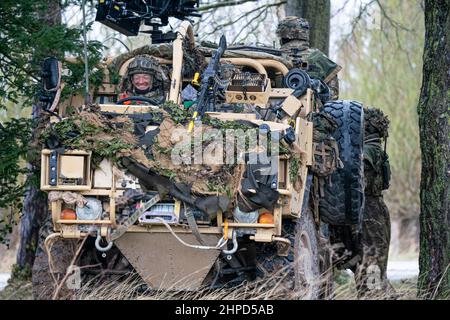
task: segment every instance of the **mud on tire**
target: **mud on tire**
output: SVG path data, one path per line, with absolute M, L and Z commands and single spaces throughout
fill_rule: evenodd
M 329 270 L 329 264 L 323 262 L 329 257 L 324 252 L 314 218 L 311 210 L 307 209 L 302 214 L 300 218 L 295 220 L 284 220 L 282 236 L 289 239 L 292 243 L 287 257 L 277 256 L 277 249 L 276 244 L 272 243 L 268 244 L 260 244 L 257 256 L 257 264 L 258 268 L 261 273 L 260 277 L 268 283 L 262 283 L 269 287 L 278 286 L 279 290 L 274 292 L 275 297 L 295 299 L 328 299 L 331 294 L 329 281 L 333 279 L 329 277 L 330 268 Z
M 364 199 L 363 162 L 364 120 L 363 108 L 360 103 L 353 101 L 343 101 L 339 100 L 326 103 L 323 110 L 330 115 L 336 122 L 338 126 L 333 135 L 337 142 L 339 148 L 340 158 L 343 164 L 343 168 L 338 168 L 327 180 L 324 187 L 324 196 L 319 199 L 319 208 L 321 219 L 325 222 L 331 225 L 352 225 L 359 224 L 362 212 Z

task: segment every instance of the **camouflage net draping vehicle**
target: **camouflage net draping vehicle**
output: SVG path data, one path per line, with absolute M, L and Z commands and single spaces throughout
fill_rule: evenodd
M 202 75 L 217 50 L 196 45 L 190 22 L 183 22 L 173 43 L 147 46 L 125 55 L 105 60 L 105 76 L 102 86 L 94 89 L 94 104 L 84 105 L 81 95 L 48 107 L 55 116 L 49 117 L 42 134 L 42 153 L 41 190 L 47 192 L 51 211 L 49 222 L 43 230 L 33 271 L 33 284 L 35 297 L 48 298 L 65 275 L 71 262 L 82 269 L 79 273 L 82 284 L 95 276 L 108 277 L 137 272 L 149 288 L 165 290 L 191 290 L 228 286 L 264 278 L 288 298 L 327 298 L 331 294 L 334 266 L 350 267 L 358 255 L 358 225 L 363 203 L 362 166 L 363 134 L 363 110 L 361 104 L 351 101 L 328 101 L 323 81 L 309 78 L 306 72 L 296 68 L 275 49 L 251 47 L 230 47 L 223 53 L 212 84 L 215 88 L 208 109 L 201 117 L 202 128 L 197 118 L 192 129 L 193 108 L 198 90 L 195 73 Z M 122 77 L 135 54 L 147 54 L 157 59 L 170 78 L 165 104 L 138 97 L 130 98 L 140 103 L 129 105 L 115 102 L 118 94 L 117 73 Z M 247 162 L 255 155 L 269 151 L 262 142 L 253 147 L 244 137 L 245 152 L 236 155 L 232 144 L 232 155 L 246 161 L 222 161 L 231 149 L 226 149 L 218 156 L 213 152 L 201 162 L 173 162 L 173 151 L 188 151 L 188 159 L 197 147 L 205 158 L 208 151 L 226 145 L 226 131 L 234 132 L 237 139 L 255 129 L 268 143 L 280 146 L 270 154 L 271 163 Z M 204 135 L 200 142 L 180 142 L 191 135 Z M 63 286 L 59 297 L 70 297 L 72 291 Z M 85 240 L 82 249 L 76 252 L 81 240 Z

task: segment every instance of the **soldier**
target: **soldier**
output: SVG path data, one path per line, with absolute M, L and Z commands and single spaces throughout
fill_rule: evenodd
M 339 95 L 339 87 L 337 74 L 342 68 L 332 61 L 323 53 L 319 50 L 310 48 L 309 39 L 309 24 L 307 20 L 294 16 L 287 16 L 278 25 L 276 32 L 280 40 L 281 49 L 284 53 L 293 63 L 294 67 L 304 69 L 312 77 L 321 79 L 329 86 L 332 100 L 337 100 Z
M 390 238 L 390 218 L 388 209 L 384 203 L 382 191 L 389 187 L 390 171 L 388 157 L 382 145 L 382 139 L 386 143 L 388 132 L 389 120 L 379 109 L 371 108 L 365 108 L 364 168 L 365 178 L 365 201 L 361 224 L 362 228 L 361 233 L 361 252 L 362 258 L 355 275 L 358 292 L 359 297 L 370 298 L 380 297 L 382 293 L 386 299 L 394 294 L 393 289 L 387 279 L 386 273 L 388 258 Z
M 166 93 L 165 89 L 168 89 L 168 78 L 164 70 L 158 60 L 148 55 L 138 55 L 130 63 L 126 73 L 124 76 L 120 87 L 123 93 L 120 95 L 119 99 L 126 98 L 132 96 L 141 96 L 154 99 L 160 103 L 164 102 Z M 132 104 L 131 100 L 124 103 L 127 104 Z

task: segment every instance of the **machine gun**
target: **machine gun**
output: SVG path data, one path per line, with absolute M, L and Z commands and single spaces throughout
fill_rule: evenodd
M 144 1 L 140 0 L 99 0 L 97 8 L 96 20 L 128 36 L 137 36 L 142 22 L 146 25 L 152 26 L 153 30 L 142 32 L 150 33 L 152 39 L 152 43 L 158 43 L 169 42 L 176 39 L 176 34 L 172 32 L 163 33 L 159 28 L 167 25 L 169 16 L 182 20 L 189 16 L 199 17 L 201 15 L 197 12 L 199 4 L 199 0 L 148 0 Z
M 220 39 L 219 46 L 217 50 L 212 57 L 206 69 L 202 75 L 200 90 L 197 101 L 193 106 L 195 109 L 191 122 L 189 123 L 188 132 L 192 132 L 194 125 L 194 121 L 198 121 L 202 117 L 206 111 L 212 111 L 214 108 L 210 106 L 214 104 L 216 88 L 216 81 L 215 79 L 219 70 L 220 59 L 225 51 L 227 46 L 226 42 L 226 38 L 223 34 Z

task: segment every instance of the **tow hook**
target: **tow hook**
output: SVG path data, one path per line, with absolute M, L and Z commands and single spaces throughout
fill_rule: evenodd
M 233 248 L 230 250 L 222 250 L 224 254 L 229 255 L 231 255 L 235 253 L 238 249 L 237 235 L 235 230 L 232 231 L 232 236 Z
M 105 240 L 109 243 L 104 247 L 103 248 L 100 244 L 100 242 L 102 238 L 100 231 L 99 233 L 98 231 L 97 236 L 97 237 L 95 241 L 95 246 L 98 251 L 103 252 L 102 256 L 104 257 L 106 256 L 105 252 L 109 251 L 112 247 L 113 243 L 113 241 L 107 241 L 105 237 Z
M 279 237 L 273 237 L 273 240 L 277 242 L 277 255 L 286 257 L 288 256 L 291 245 L 291 244 L 290 240 L 285 238 Z

